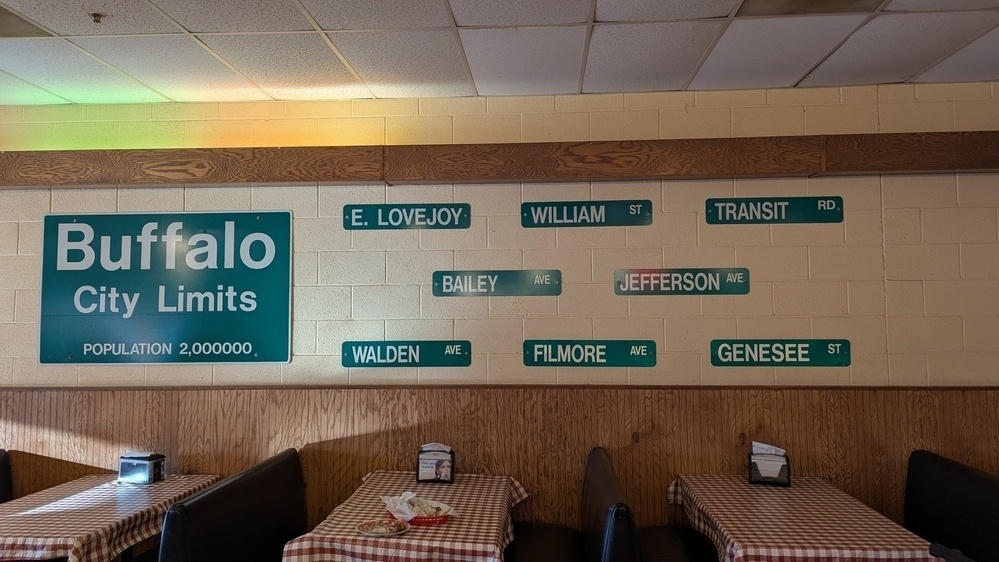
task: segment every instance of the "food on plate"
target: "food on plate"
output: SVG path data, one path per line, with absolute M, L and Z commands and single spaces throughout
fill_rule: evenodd
M 410 529 L 409 523 L 396 519 L 375 519 L 362 522 L 356 526 L 356 530 L 361 533 L 367 535 L 388 536 L 400 534 Z

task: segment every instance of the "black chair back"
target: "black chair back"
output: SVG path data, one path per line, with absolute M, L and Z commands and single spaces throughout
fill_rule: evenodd
M 632 512 L 621 491 L 607 452 L 603 447 L 593 448 L 588 457 L 584 477 L 581 502 L 581 527 L 585 558 L 585 562 L 635 562 L 639 561 L 638 542 Z
M 159 553 L 159 562 L 215 562 L 223 560 L 238 560 L 242 562 L 277 562 L 281 560 L 283 548 L 286 542 L 307 532 L 305 501 L 305 487 L 299 454 L 295 449 L 288 449 L 175 504 L 168 509 L 164 522 Z

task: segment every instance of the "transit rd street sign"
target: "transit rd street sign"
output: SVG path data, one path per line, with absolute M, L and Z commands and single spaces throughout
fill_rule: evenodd
M 792 223 L 843 223 L 844 210 L 842 197 L 833 196 L 823 197 L 781 197 L 759 198 L 708 198 L 705 204 L 706 224 L 769 224 Z

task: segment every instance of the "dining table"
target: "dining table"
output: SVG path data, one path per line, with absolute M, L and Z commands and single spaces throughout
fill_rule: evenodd
M 166 511 L 174 503 L 211 485 L 220 478 L 216 475 L 166 475 L 164 479 L 147 484 L 119 483 L 115 473 L 89 475 L 0 504 L 0 560 L 45 560 L 65 557 L 70 562 L 107 562 L 139 543 L 160 533 Z
M 503 552 L 514 536 L 510 510 L 529 495 L 521 484 L 512 476 L 456 473 L 451 482 L 417 482 L 415 471 L 375 471 L 365 476 L 359 487 L 323 521 L 313 530 L 288 542 L 283 551 L 283 562 L 390 562 L 434 561 L 439 562 L 498 562 L 503 560 Z M 455 511 L 444 522 L 431 525 L 411 525 L 403 532 L 389 536 L 371 536 L 362 532 L 365 522 L 390 517 L 383 497 L 399 497 L 406 492 L 411 492 L 421 499 L 445 504 Z
M 667 489 L 668 502 L 682 505 L 691 526 L 709 538 L 716 545 L 720 562 L 820 562 L 847 561 L 854 562 L 887 560 L 906 562 L 939 560 L 929 553 L 929 543 L 880 513 L 819 477 L 796 477 L 788 487 L 750 483 L 745 475 L 690 474 L 677 477 Z

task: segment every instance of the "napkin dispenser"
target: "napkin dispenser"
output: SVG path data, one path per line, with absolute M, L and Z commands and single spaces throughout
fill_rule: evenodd
M 164 479 L 164 466 L 165 456 L 157 453 L 143 452 L 127 452 L 120 457 L 119 470 L 117 481 L 121 483 L 142 484 L 149 484 Z
M 754 484 L 764 484 L 789 487 L 791 483 L 791 471 L 789 458 L 784 454 L 749 453 L 749 483 Z
M 453 481 L 455 465 L 455 453 L 449 446 L 439 443 L 428 443 L 421 446 L 417 456 L 417 482 L 430 482 L 449 483 Z

